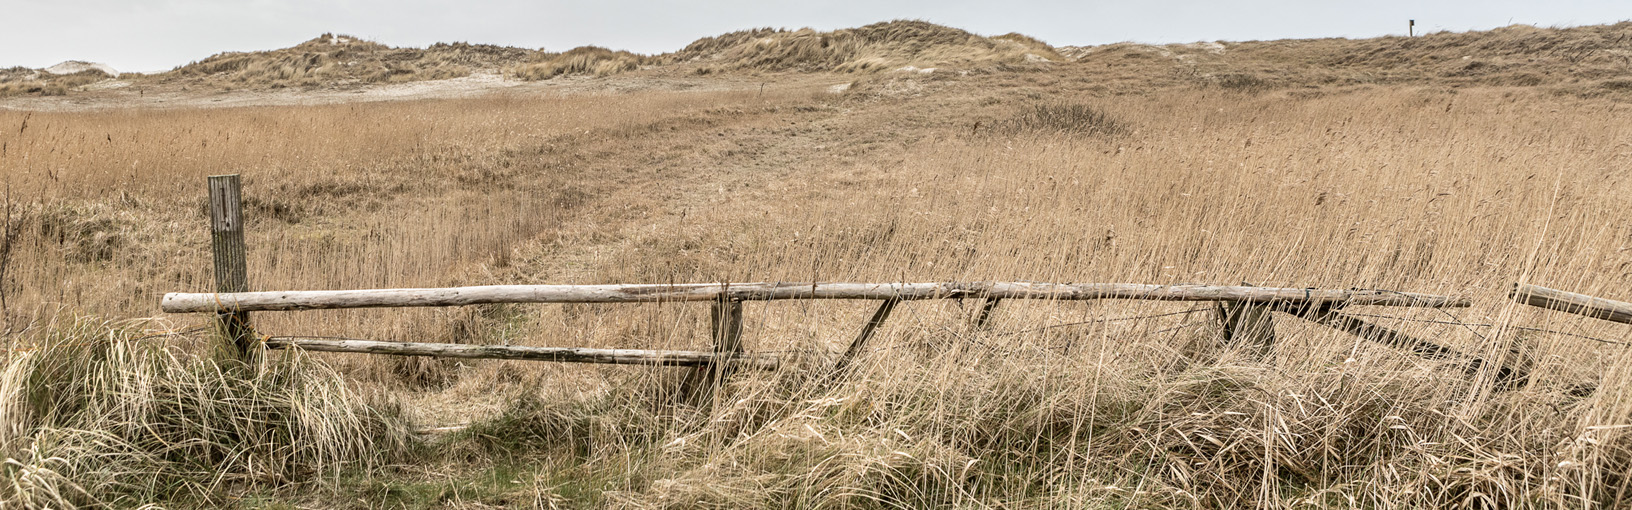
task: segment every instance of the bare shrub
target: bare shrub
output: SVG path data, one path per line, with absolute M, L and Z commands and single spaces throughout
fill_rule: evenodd
M 1103 111 L 1085 104 L 1068 102 L 1046 102 L 1029 106 L 1011 118 L 997 123 L 996 127 L 998 131 L 1012 134 L 1027 133 L 1044 133 L 1107 136 L 1121 135 L 1129 131 L 1126 126 Z

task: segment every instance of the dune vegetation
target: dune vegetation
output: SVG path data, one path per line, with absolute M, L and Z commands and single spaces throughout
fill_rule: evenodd
M 0 377 L 0 500 L 22 507 L 663 508 L 1619 508 L 1632 504 L 1632 333 L 1629 326 L 1521 306 L 1506 297 L 1516 281 L 1632 300 L 1632 90 L 1604 85 L 1632 78 L 1609 57 L 1628 51 L 1632 24 L 1374 39 L 1058 48 L 1018 35 L 985 37 L 927 24 L 900 22 L 831 32 L 757 30 L 705 39 L 671 55 L 643 57 L 594 48 L 509 63 L 523 79 L 590 73 L 606 93 L 543 93 L 529 88 L 445 99 L 217 108 L 0 109 L 0 162 L 7 190 L 0 260 L 0 321 L 7 355 Z M 842 301 L 751 302 L 744 307 L 746 349 L 790 359 L 780 371 L 739 371 L 705 402 L 677 398 L 688 369 L 266 351 L 250 364 L 224 353 L 208 317 L 159 313 L 163 292 L 212 290 L 204 176 L 243 174 L 250 287 L 258 290 L 423 287 L 484 284 L 775 281 L 1050 281 L 1381 289 L 1470 297 L 1470 309 L 1352 309 L 1385 326 L 1530 372 L 1518 385 L 1497 384 L 1494 363 L 1470 372 L 1454 360 L 1430 360 L 1284 314 L 1275 317 L 1276 343 L 1266 357 L 1224 344 L 1211 305 L 1144 301 L 1004 302 L 987 328 L 971 327 L 979 302 L 905 302 L 847 371 L 833 365 L 877 304 Z M 708 350 L 707 304 L 657 303 L 254 313 L 260 335 L 485 344 Z M 680 91 L 640 85 L 676 74 L 719 83 Z M 224 58 L 213 62 L 238 74 L 263 71 Z M 277 81 L 327 74 L 323 62 Z

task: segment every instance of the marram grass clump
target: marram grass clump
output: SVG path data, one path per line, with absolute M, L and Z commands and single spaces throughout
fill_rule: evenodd
M 407 435 L 390 405 L 380 406 L 348 389 L 336 373 L 299 355 L 264 352 L 265 362 L 252 364 L 194 355 L 160 337 L 144 336 L 131 325 L 79 320 L 57 324 L 22 342 L 34 345 L 10 351 L 0 376 L 0 450 L 6 458 L 0 472 L 0 503 L 28 507 L 133 506 L 159 499 L 210 502 L 243 490 L 279 487 L 374 465 L 406 447 Z

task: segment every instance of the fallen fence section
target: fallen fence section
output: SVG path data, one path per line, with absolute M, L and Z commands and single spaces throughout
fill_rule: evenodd
M 310 351 L 341 352 L 457 358 L 492 359 L 662 366 L 705 366 L 717 363 L 774 371 L 780 364 L 779 358 L 771 354 L 717 354 L 709 352 L 689 351 L 543 347 L 371 341 L 363 340 L 329 340 L 273 337 L 264 343 L 268 349 L 284 349 L 297 348 Z
M 1615 322 L 1632 324 L 1632 303 L 1612 300 L 1526 284 L 1517 284 L 1510 297 L 1517 302 L 1532 306 Z
M 167 313 L 275 311 L 355 308 L 459 306 L 496 303 L 606 303 L 728 301 L 808 299 L 912 300 L 968 298 L 1070 300 L 1126 299 L 1177 301 L 1226 301 L 1246 303 L 1298 303 L 1313 306 L 1354 306 L 1469 307 L 1472 302 L 1464 298 L 1375 290 L 1333 290 L 1232 286 L 1121 284 L 1070 284 L 1013 282 L 930 283 L 775 283 L 640 284 L 622 285 L 504 285 L 443 288 L 213 293 L 166 293 L 160 307 Z

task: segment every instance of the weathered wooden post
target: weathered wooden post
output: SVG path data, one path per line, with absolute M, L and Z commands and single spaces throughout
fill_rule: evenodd
M 1001 301 L 1001 298 L 986 298 L 973 324 L 973 330 L 980 331 L 986 329 L 995 310 Z
M 1231 300 L 1217 302 L 1216 314 L 1222 326 L 1223 337 L 1226 347 L 1238 347 L 1244 349 L 1257 359 L 1268 358 L 1275 342 L 1273 322 L 1273 304 Z M 1248 287 L 1252 286 L 1242 283 Z
M 241 190 L 239 174 L 208 176 L 208 188 L 210 204 L 211 232 L 214 272 L 217 293 L 248 292 L 243 221 L 241 207 Z M 254 333 L 250 326 L 248 313 L 243 311 L 223 311 L 217 313 L 217 322 L 222 333 L 237 356 L 246 359 L 253 350 Z
M 741 338 L 742 328 L 742 300 L 732 298 L 726 293 L 721 293 L 720 297 L 711 305 L 710 315 L 711 335 L 713 343 L 713 357 L 708 363 L 698 366 L 696 371 L 687 376 L 681 387 L 681 392 L 684 398 L 695 404 L 699 404 L 710 399 L 717 387 L 723 383 L 733 370 L 733 360 L 744 352 Z
M 1222 301 L 1217 304 L 1216 313 L 1222 325 L 1224 341 L 1227 347 L 1238 347 L 1252 354 L 1253 358 L 1262 359 L 1268 357 L 1271 353 L 1275 339 L 1271 307 L 1236 301 Z
M 710 386 L 714 386 L 722 382 L 732 372 L 732 363 L 730 359 L 741 355 L 744 351 L 742 343 L 742 301 L 723 297 L 711 306 L 711 328 L 716 359 L 710 368 L 711 374 Z

